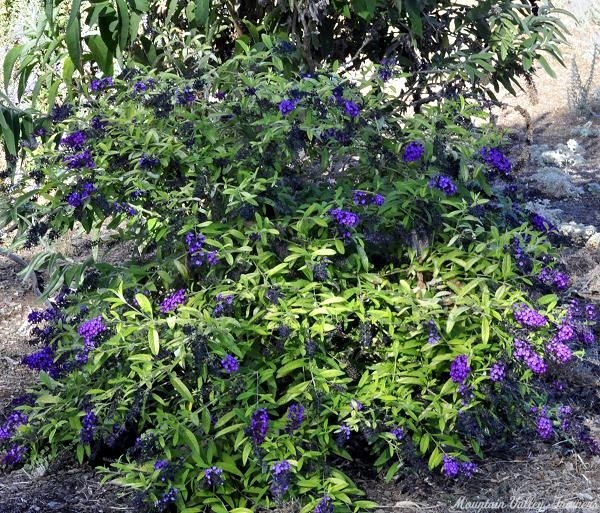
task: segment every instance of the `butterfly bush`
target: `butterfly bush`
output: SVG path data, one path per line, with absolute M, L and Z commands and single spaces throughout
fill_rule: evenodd
M 79 228 L 91 234 L 107 229 L 118 244 L 133 251 L 118 262 L 69 262 L 56 251 L 39 265 L 57 280 L 46 290 L 53 306 L 30 313 L 32 350 L 21 362 L 41 376 L 32 398 L 0 415 L 0 461 L 11 466 L 54 458 L 70 449 L 80 461 L 105 462 L 103 473 L 136 490 L 144 504 L 159 511 L 213 509 L 218 513 L 239 508 L 273 508 L 299 497 L 306 511 L 329 513 L 349 502 L 361 510 L 375 507 L 336 462 L 365 457 L 390 481 L 413 465 L 424 466 L 451 479 L 469 479 L 499 439 L 509 440 L 517 432 L 594 451 L 600 448 L 582 422 L 579 406 L 570 401 L 566 375 L 586 351 L 597 349 L 598 309 L 570 295 L 569 280 L 549 239 L 551 228 L 514 201 L 493 194 L 486 180 L 510 178 L 511 164 L 500 148 L 502 141 L 476 103 L 446 99 L 399 123 L 390 97 L 379 85 L 400 72 L 390 60 L 362 79 L 350 80 L 327 68 L 296 76 L 288 70 L 294 56 L 275 43 L 272 51 L 250 52 L 220 65 L 203 60 L 186 79 L 167 74 L 130 71 L 120 77 L 91 77 L 85 105 L 60 104 L 44 122 L 45 139 L 27 151 L 31 174 L 14 205 L 19 241 L 52 245 L 53 238 Z M 52 296 L 64 284 L 71 293 Z

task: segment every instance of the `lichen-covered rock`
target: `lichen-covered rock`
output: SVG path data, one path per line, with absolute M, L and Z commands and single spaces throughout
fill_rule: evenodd
M 577 197 L 584 192 L 582 188 L 574 185 L 567 173 L 557 167 L 549 167 L 543 167 L 525 178 L 528 183 L 536 188 L 540 193 L 552 198 L 570 198 Z

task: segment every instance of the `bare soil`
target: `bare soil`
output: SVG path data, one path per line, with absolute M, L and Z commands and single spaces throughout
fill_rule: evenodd
M 380 511 L 445 513 L 449 511 L 540 512 L 585 512 L 600 511 L 600 457 L 575 453 L 558 444 L 533 443 L 515 439 L 513 443 L 503 445 L 482 464 L 474 477 L 466 481 L 451 481 L 437 475 L 415 471 L 388 483 L 355 463 L 346 469 L 367 492 L 367 496 L 380 504 Z M 517 179 L 529 184 L 528 177 L 538 170 L 536 162 L 527 157 L 533 146 L 547 144 L 550 149 L 573 138 L 581 145 L 585 164 L 576 168 L 571 178 L 584 187 L 582 194 L 576 197 L 548 197 L 532 185 L 532 195 L 549 201 L 550 207 L 560 208 L 562 221 L 592 226 L 600 232 L 600 135 L 581 137 L 581 127 L 600 133 L 600 117 L 578 117 L 569 111 L 567 99 L 571 59 L 575 56 L 583 81 L 587 78 L 593 53 L 594 40 L 600 33 L 600 27 L 589 22 L 577 26 L 572 20 L 564 19 L 571 31 L 568 44 L 563 50 L 567 68 L 555 67 L 557 78 L 553 79 L 541 71 L 535 79 L 536 92 L 514 98 L 508 95 L 501 96 L 507 105 L 494 111 L 498 125 L 506 130 L 513 142 L 512 157 L 524 163 L 517 171 Z M 0 513 L 81 513 L 136 512 L 130 494 L 112 484 L 100 485 L 98 476 L 90 467 L 77 465 L 66 457 L 47 466 L 0 473 Z M 0 256 L 0 411 L 35 381 L 35 375 L 19 364 L 21 358 L 33 350 L 28 342 L 26 315 L 39 303 L 29 284 L 17 277 L 18 265 Z M 600 302 L 600 249 L 587 238 L 574 240 L 564 251 L 563 259 L 576 284 L 579 295 Z M 589 416 L 587 423 L 596 439 L 600 440 L 600 373 L 597 358 L 574 371 L 589 402 Z M 582 16 L 593 2 L 562 0 L 561 5 Z M 530 118 L 530 124 L 514 105 L 524 108 Z M 593 86 L 599 87 L 599 81 L 594 79 Z

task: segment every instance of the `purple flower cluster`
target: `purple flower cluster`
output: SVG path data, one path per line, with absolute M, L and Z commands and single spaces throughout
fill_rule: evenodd
M 185 289 L 179 289 L 179 290 L 167 296 L 160 304 L 159 309 L 162 313 L 168 313 L 178 309 L 176 308 L 185 303 L 186 299 L 185 293 Z
M 281 114 L 285 116 L 292 112 L 296 107 L 300 100 L 297 98 L 293 98 L 295 99 L 286 99 L 282 100 L 279 104 L 279 110 Z
M 263 408 L 255 410 L 251 416 L 250 429 L 250 434 L 255 444 L 259 445 L 263 443 L 266 437 L 269 426 L 269 420 L 267 411 Z
M 112 207 L 113 212 L 118 213 L 124 212 L 127 216 L 132 217 L 136 215 L 137 211 L 135 207 L 128 203 L 124 202 L 115 202 Z
M 38 370 L 47 372 L 52 376 L 56 375 L 58 371 L 54 361 L 54 351 L 51 346 L 46 346 L 40 350 L 27 356 L 22 359 L 22 363 L 33 370 Z
M 224 371 L 230 374 L 236 373 L 239 369 L 239 363 L 237 359 L 233 356 L 228 354 L 221 360 L 221 364 Z
M 161 497 L 154 503 L 154 507 L 160 511 L 163 511 L 168 505 L 176 502 L 176 498 L 178 493 L 178 488 L 170 488 L 167 492 L 163 493 Z
M 349 229 L 356 227 L 360 221 L 360 219 L 358 215 L 351 211 L 347 211 L 342 209 L 331 209 L 328 213 L 331 218 L 337 223 L 339 230 L 343 238 L 348 239 L 351 235 Z
M 157 166 L 160 162 L 159 158 L 151 155 L 145 154 L 143 154 L 140 158 L 139 163 L 140 169 L 148 170 L 152 169 Z
M 547 366 L 543 359 L 532 348 L 526 341 L 514 338 L 514 343 L 513 356 L 518 359 L 524 362 L 530 370 L 536 374 L 544 374 L 547 370 Z
M 20 411 L 15 411 L 7 416 L 7 417 L 2 425 L 0 425 L 0 441 L 5 440 L 9 440 L 13 436 L 15 431 L 18 427 L 26 424 L 28 420 L 28 416 Z
M 379 69 L 378 70 L 378 75 L 380 79 L 384 82 L 388 81 L 393 77 L 394 73 L 393 69 L 396 63 L 394 59 L 385 58 L 381 60 Z
M 428 332 L 428 344 L 432 345 L 436 344 L 441 339 L 441 335 L 437 326 L 433 320 L 430 320 L 426 322 L 425 321 L 424 326 Z
M 289 408 L 287 415 L 287 424 L 286 426 L 287 432 L 291 434 L 300 428 L 304 420 L 305 409 L 301 404 L 297 403 L 292 403 Z
M 538 275 L 538 280 L 545 285 L 554 287 L 558 291 L 564 291 L 568 288 L 570 283 L 570 279 L 568 275 L 559 271 L 550 269 L 545 266 Z
M 223 484 L 223 469 L 213 466 L 205 470 L 204 480 L 207 486 L 211 488 L 217 488 Z
M 373 205 L 380 206 L 384 204 L 385 199 L 383 195 L 379 194 L 374 194 L 369 192 L 354 190 L 353 193 L 353 201 L 356 205 L 363 206 Z
M 53 123 L 59 123 L 67 119 L 73 112 L 73 107 L 68 104 L 63 104 L 61 105 L 57 104 L 52 108 L 51 117 Z
M 548 220 L 541 215 L 536 213 L 532 213 L 529 218 L 530 223 L 535 230 L 545 233 L 555 231 L 556 227 Z
M 196 95 L 193 89 L 189 87 L 185 87 L 182 91 L 177 91 L 175 95 L 176 97 L 176 103 L 179 105 L 188 105 L 193 104 L 196 100 Z
M 349 100 L 347 100 L 343 102 L 345 115 L 346 114 L 350 116 L 350 117 L 355 118 L 359 116 L 361 110 L 359 106 L 355 103 Z
M 66 156 L 63 160 L 68 169 L 80 169 L 87 168 L 92 169 L 96 166 L 91 152 L 89 149 L 87 149 L 81 152 Z
M 547 318 L 535 310 L 525 305 L 518 305 L 515 309 L 513 314 L 515 321 L 525 328 L 534 329 L 542 328 L 547 325 Z
M 409 142 L 405 149 L 403 154 L 403 158 L 404 162 L 411 162 L 416 161 L 422 158 L 424 154 L 424 147 L 422 143 L 413 141 Z
M 493 148 L 483 147 L 480 151 L 480 155 L 483 159 L 486 164 L 505 176 L 509 176 L 512 170 L 512 165 L 507 157 L 497 148 Z
M 489 374 L 491 380 L 495 382 L 502 382 L 505 378 L 506 372 L 506 368 L 504 363 L 500 361 L 493 363 L 490 369 Z
M 536 421 L 536 430 L 539 437 L 544 440 L 548 440 L 552 436 L 553 432 L 553 426 L 551 421 L 545 414 L 543 410 Z
M 398 441 L 404 440 L 403 439 L 405 435 L 404 430 L 400 427 L 395 427 L 390 432 L 396 439 Z
M 82 206 L 84 202 L 90 198 L 91 194 L 97 190 L 96 185 L 91 182 L 85 182 L 80 186 L 79 190 L 75 190 L 68 195 L 67 199 L 67 203 L 71 206 L 75 208 Z
M 93 440 L 96 429 L 96 425 L 97 419 L 95 415 L 92 410 L 88 410 L 81 420 L 82 426 L 80 430 L 80 440 L 82 444 L 90 444 Z
M 445 476 L 452 479 L 456 478 L 461 474 L 467 478 L 471 478 L 475 474 L 477 467 L 475 463 L 469 462 L 460 462 L 455 458 L 451 457 L 447 455 L 444 455 L 443 460 L 443 464 L 442 471 Z
M 207 251 L 203 250 L 203 245 L 206 239 L 203 235 L 190 232 L 185 235 L 184 240 L 187 246 L 190 260 L 190 265 L 193 267 L 199 267 L 205 263 L 210 266 L 217 265 L 219 261 L 218 256 L 216 251 Z
M 435 188 L 441 190 L 446 196 L 450 196 L 456 194 L 458 189 L 450 177 L 443 175 L 437 175 L 432 178 L 428 183 L 428 188 Z
M 15 465 L 19 463 L 27 450 L 25 446 L 20 446 L 17 444 L 12 444 L 3 456 L 2 461 L 4 465 Z
M 213 309 L 213 317 L 216 318 L 220 317 L 224 314 L 229 312 L 233 304 L 234 296 L 230 294 L 223 294 L 219 293 L 216 297 L 216 305 Z
M 280 499 L 282 497 L 288 492 L 291 478 L 291 464 L 286 460 L 275 463 L 272 468 L 270 490 L 272 494 L 276 499 Z
M 156 81 L 153 79 L 146 79 L 148 80 L 135 82 L 133 86 L 133 92 L 136 94 L 141 94 L 146 92 L 151 89 L 156 85 Z
M 312 513 L 334 513 L 334 507 L 332 499 L 329 496 L 325 495 L 319 502 Z
M 169 467 L 170 464 L 168 460 L 164 459 L 160 459 L 155 462 L 153 469 L 156 470 L 160 471 Z
M 349 440 L 350 439 L 351 431 L 349 426 L 343 423 L 340 427 L 339 431 L 337 433 L 336 439 L 336 443 L 339 447 L 343 447 Z
M 70 133 L 62 137 L 60 144 L 67 147 L 79 150 L 85 143 L 87 139 L 87 136 L 85 132 L 81 130 Z
M 96 92 L 102 91 L 108 88 L 113 86 L 113 78 L 109 76 L 101 79 L 95 79 L 91 81 L 90 87 L 91 91 Z
M 546 346 L 547 351 L 555 358 L 558 363 L 563 364 L 567 363 L 572 359 L 573 355 L 572 351 L 567 345 L 562 342 L 558 340 L 558 337 L 554 337 Z
M 518 237 L 514 237 L 511 243 L 511 247 L 512 253 L 516 261 L 517 267 L 519 272 L 523 274 L 529 272 L 532 264 L 531 259 L 525 250 L 521 246 L 521 242 Z
M 84 340 L 86 344 L 93 343 L 94 339 L 103 332 L 108 330 L 103 321 L 102 316 L 98 316 L 82 323 L 79 328 L 78 333 Z
M 90 128 L 97 131 L 104 131 L 107 125 L 108 125 L 108 121 L 104 119 L 99 116 L 95 116 L 91 118 L 90 123 Z
M 451 364 L 450 369 L 450 376 L 452 380 L 456 383 L 463 383 L 467 378 L 470 371 L 470 368 L 468 363 L 468 359 L 466 355 L 458 355 Z

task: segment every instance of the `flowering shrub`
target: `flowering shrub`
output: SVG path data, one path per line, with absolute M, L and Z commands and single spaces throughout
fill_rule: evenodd
M 31 176 L 12 206 L 23 244 L 55 236 L 80 225 L 89 233 L 109 228 L 119 241 L 134 243 L 137 252 L 128 262 L 73 264 L 53 253 L 32 263 L 54 273 L 46 294 L 62 289 L 49 308 L 29 316 L 42 347 L 22 363 L 40 371 L 40 385 L 32 396 L 9 407 L 1 432 L 0 452 L 6 465 L 55 456 L 66 447 L 104 469 L 108 477 L 138 490 L 148 510 L 198 512 L 276 505 L 301 495 L 305 511 L 329 512 L 373 507 L 335 461 L 373 454 L 373 465 L 389 479 L 419 459 L 450 478 L 473 476 L 486 448 L 501 436 L 528 429 L 545 440 L 566 436 L 595 452 L 598 448 L 566 401 L 566 392 L 545 392 L 596 339 L 598 316 L 593 306 L 569 301 L 563 281 L 541 277 L 558 271 L 546 233 L 532 227 L 529 215 L 505 199 L 491 196 L 489 177 L 511 177 L 494 132 L 468 122 L 482 112 L 465 102 L 447 102 L 410 119 L 398 119 L 375 81 L 371 93 L 361 95 L 364 84 L 351 84 L 329 71 L 289 81 L 278 74 L 280 60 L 261 54 L 237 58 L 186 81 L 171 75 L 131 75 L 101 82 L 93 97 L 59 122 L 48 122 L 45 142 L 31 152 Z

